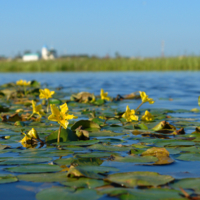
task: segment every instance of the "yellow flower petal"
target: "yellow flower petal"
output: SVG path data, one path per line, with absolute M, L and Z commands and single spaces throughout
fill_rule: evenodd
M 111 99 L 112 98 L 108 97 L 108 92 L 104 92 L 103 88 L 102 90 L 101 88 L 100 95 L 102 100 L 105 100 L 110 101 Z
M 75 118 L 77 118 L 76 116 L 68 114 L 68 107 L 66 103 L 60 106 L 61 111 L 53 104 L 50 105 L 52 114 L 47 118 L 52 121 L 57 121 L 62 127 L 66 129 L 69 123 L 68 120 Z
M 44 90 L 42 89 L 39 90 L 40 93 L 39 96 L 40 99 L 44 99 L 45 97 L 46 100 L 53 97 L 51 96 L 56 92 L 52 91 L 48 90 L 50 89 L 45 88 Z
M 145 113 L 141 118 L 141 120 L 146 121 L 153 121 L 154 118 L 153 115 L 152 116 L 150 112 L 146 110 Z
M 155 103 L 154 102 L 154 100 L 153 99 L 148 97 L 148 95 L 145 95 L 147 94 L 143 91 L 139 91 L 141 98 L 141 99 L 143 103 L 148 102 L 151 104 Z
M 36 139 L 39 139 L 39 136 L 37 132 L 33 127 L 27 134 L 28 137 Z
M 127 104 L 126 111 L 122 116 L 122 117 L 126 119 L 127 122 L 136 121 L 138 121 L 138 117 L 139 116 L 135 115 L 135 110 L 133 109 L 134 110 L 130 110 L 129 106 Z

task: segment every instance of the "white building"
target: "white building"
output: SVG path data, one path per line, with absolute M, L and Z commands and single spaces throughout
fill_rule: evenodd
M 54 59 L 56 58 L 56 51 L 54 49 L 48 50 L 47 46 L 45 44 L 42 48 L 41 52 L 42 58 L 43 59 L 45 60 Z
M 36 53 L 35 54 L 29 53 L 31 54 L 27 54 L 23 55 L 22 60 L 25 61 L 36 61 L 40 59 L 40 55 Z

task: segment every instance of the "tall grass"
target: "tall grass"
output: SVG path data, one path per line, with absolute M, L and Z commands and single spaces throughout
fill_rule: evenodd
M 157 71 L 190 70 L 200 70 L 200 57 L 191 56 L 189 57 L 179 57 L 157 58 L 134 59 L 122 58 L 112 59 L 84 58 L 71 58 L 59 59 L 48 61 L 41 60 L 32 62 L 14 61 L 0 61 L 0 72 L 45 72 L 68 71 Z

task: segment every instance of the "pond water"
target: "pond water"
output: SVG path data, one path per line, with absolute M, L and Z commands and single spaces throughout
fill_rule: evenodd
M 101 88 L 108 92 L 110 96 L 115 97 L 119 94 L 123 96 L 137 91 L 144 91 L 155 100 L 155 103 L 151 105 L 145 103 L 142 108 L 163 109 L 168 109 L 176 111 L 179 110 L 190 110 L 194 108 L 198 108 L 198 98 L 200 94 L 200 72 L 192 72 L 189 71 L 185 72 L 89 72 L 75 73 L 71 72 L 47 73 L 4 73 L 0 74 L 0 85 L 10 82 L 14 82 L 20 79 L 31 80 L 38 80 L 43 86 L 48 85 L 49 88 L 62 87 L 62 90 L 68 94 L 84 91 L 90 92 L 98 95 Z M 136 171 L 151 171 L 173 176 L 175 178 L 200 177 L 200 172 L 198 166 L 200 165 L 200 161 L 191 161 L 189 162 L 178 160 L 174 164 L 161 166 L 146 166 L 136 165 L 133 163 L 128 163 L 114 162 L 115 163 L 104 161 L 103 166 L 117 167 L 121 172 Z M 35 199 L 35 193 L 38 192 L 40 187 L 43 189 L 60 184 L 54 183 L 34 183 L 22 181 L 14 183 L 0 185 L 0 192 L 4 197 L 4 199 L 21 199 L 19 200 L 27 199 L 27 195 L 31 199 Z M 199 112 L 196 113 L 178 112 L 169 114 L 174 117 L 185 118 L 189 118 L 196 122 L 200 122 L 200 116 Z M 119 110 L 124 111 L 128 103 L 130 108 L 134 109 L 138 106 L 140 102 L 136 100 L 126 100 L 119 104 Z M 189 134 L 195 130 L 187 129 L 185 134 Z M 4 171 L 2 165 L 0 168 L 0 173 L 10 173 Z M 121 135 L 116 138 L 121 138 Z M 66 96 L 67 99 L 70 96 Z
M 125 95 L 137 91 L 145 91 L 156 100 L 156 104 L 150 105 L 156 108 L 184 109 L 191 109 L 198 106 L 197 101 L 198 97 L 200 94 L 200 72 L 193 72 L 189 71 L 185 72 L 86 72 L 76 73 L 72 72 L 46 73 L 0 73 L 0 85 L 9 82 L 14 82 L 20 79 L 31 80 L 36 80 L 43 84 L 47 83 L 50 87 L 56 87 L 60 86 L 64 87 L 66 91 L 75 92 L 87 91 L 96 94 L 94 95 L 99 95 L 100 88 L 104 88 L 105 90 L 109 92 L 109 95 L 114 97 L 118 94 Z

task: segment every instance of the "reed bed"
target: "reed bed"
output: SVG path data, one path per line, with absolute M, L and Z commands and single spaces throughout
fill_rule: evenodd
M 200 70 L 200 57 L 194 56 L 188 57 L 177 57 L 155 58 L 143 58 L 145 59 L 137 58 L 133 59 L 127 58 L 117 58 L 113 59 L 111 58 L 107 59 L 93 58 L 58 58 L 60 59 L 46 61 L 42 60 L 30 62 L 16 61 L 0 61 L 0 72 L 45 72 L 68 71 L 174 71 L 191 70 L 195 71 L 196 70 Z

